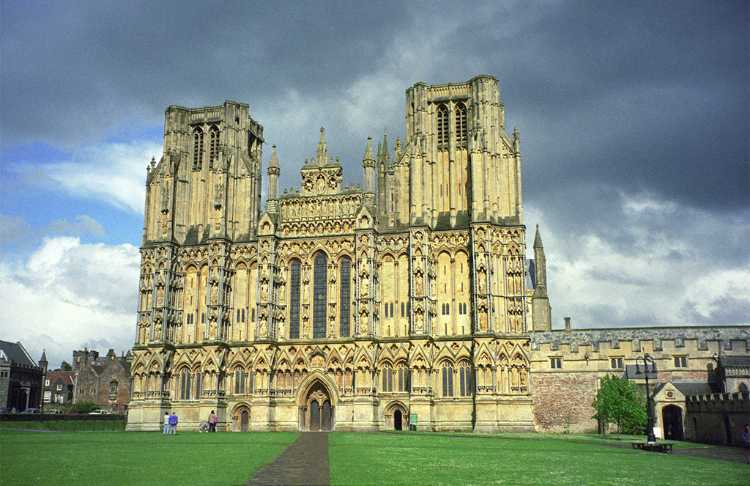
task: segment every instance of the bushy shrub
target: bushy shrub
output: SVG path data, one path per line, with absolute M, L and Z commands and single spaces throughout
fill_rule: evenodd
M 606 425 L 613 423 L 617 425 L 618 432 L 631 434 L 642 433 L 645 429 L 647 420 L 645 399 L 628 379 L 612 376 L 604 376 L 600 382 L 600 388 L 594 401 L 593 406 L 596 411 L 595 417 L 601 424 L 605 425 L 604 430 L 606 430 Z

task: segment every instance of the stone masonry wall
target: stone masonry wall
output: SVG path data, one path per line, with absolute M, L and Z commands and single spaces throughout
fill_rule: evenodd
M 532 373 L 531 380 L 535 428 L 539 431 L 572 432 L 597 431 L 597 421 L 592 418 L 594 411 L 592 404 L 598 388 L 598 378 L 596 374 L 552 372 L 548 373 Z

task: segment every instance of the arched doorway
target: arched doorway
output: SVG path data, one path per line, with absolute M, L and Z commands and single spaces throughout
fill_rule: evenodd
M 249 412 L 245 409 L 244 408 L 241 412 L 240 417 L 240 431 L 242 432 L 246 432 L 248 431 L 249 423 Z
M 234 408 L 232 415 L 233 422 L 233 426 L 232 430 L 236 431 L 245 432 L 249 432 L 250 411 L 248 406 L 244 404 L 241 404 Z
M 311 431 L 329 431 L 333 429 L 334 417 L 334 409 L 331 402 L 330 394 L 325 386 L 320 382 L 316 381 L 309 389 L 302 407 L 301 414 L 303 419 L 302 428 Z
M 675 405 L 668 405 L 663 408 L 662 413 L 665 439 L 674 440 L 683 440 L 682 409 Z
M 404 430 L 402 428 L 402 422 L 403 418 L 402 413 L 400 409 L 396 409 L 394 412 L 394 429 L 398 431 Z

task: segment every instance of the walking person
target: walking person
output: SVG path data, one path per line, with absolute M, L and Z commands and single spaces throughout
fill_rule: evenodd
M 165 412 L 163 422 L 163 433 L 164 435 L 169 434 L 170 429 L 169 420 L 170 416 L 169 412 Z
M 208 417 L 209 431 L 210 432 L 216 432 L 216 425 L 218 421 L 218 417 L 215 413 L 213 409 Z
M 740 438 L 741 440 L 741 444 L 744 450 L 744 452 L 746 463 L 750 464 L 750 424 L 745 424 L 743 431 Z
M 169 432 L 171 435 L 175 435 L 178 423 L 178 417 L 174 411 L 171 413 L 169 417 Z

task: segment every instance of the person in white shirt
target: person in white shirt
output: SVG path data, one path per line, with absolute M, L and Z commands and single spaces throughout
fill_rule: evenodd
M 169 432 L 170 427 L 169 424 L 169 413 L 165 412 L 164 416 L 163 427 L 163 434 L 168 434 Z

